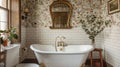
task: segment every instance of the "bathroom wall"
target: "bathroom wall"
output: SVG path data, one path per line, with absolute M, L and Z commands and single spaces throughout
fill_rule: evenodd
M 49 8 L 50 4 L 54 1 L 52 0 L 28 0 L 27 4 L 20 6 L 23 7 L 21 10 L 23 10 L 26 5 L 27 8 L 29 8 L 29 15 L 27 20 L 26 21 L 22 21 L 22 26 L 25 26 L 26 28 L 26 43 L 24 43 L 24 44 L 26 48 L 27 46 L 28 50 L 25 54 L 26 54 L 26 58 L 34 58 L 34 54 L 30 54 L 33 52 L 29 49 L 29 47 L 31 44 L 37 43 L 47 45 L 54 45 L 55 43 L 55 38 L 58 36 L 64 36 L 67 38 L 64 40 L 66 44 L 70 45 L 74 45 L 78 44 L 76 45 L 87 44 L 91 44 L 91 41 L 90 40 L 84 31 L 81 27 L 81 25 L 79 21 L 81 19 L 88 14 L 95 13 L 93 14 L 99 15 L 101 14 L 100 7 L 101 3 L 100 0 L 93 0 L 95 1 L 91 0 L 68 0 L 73 6 L 73 14 L 71 20 L 71 24 L 73 28 L 71 29 L 50 29 L 49 26 L 51 26 L 51 22 L 52 24 Z M 96 47 L 104 47 L 100 44 L 103 44 L 103 33 L 100 33 L 96 38 Z M 92 10 L 91 11 L 91 6 L 94 9 Z M 23 2 L 22 0 L 21 2 Z M 27 27 L 26 25 L 27 23 Z M 22 33 L 24 33 L 23 31 Z
M 19 8 L 20 4 L 19 6 L 19 0 L 11 0 L 10 9 L 11 9 L 10 14 L 10 25 L 9 23 L 10 26 L 8 27 L 12 27 L 16 28 L 16 32 L 19 37 L 17 40 L 13 41 L 14 42 L 20 42 L 20 15 Z
M 112 27 L 108 28 L 106 28 L 104 32 L 100 33 L 96 38 L 96 45 L 97 47 L 101 47 L 104 49 L 103 53 L 105 57 L 103 58 L 110 64 L 114 66 L 112 67 L 120 67 L 120 48 L 120 30 L 119 32 L 120 26 L 120 12 L 114 14 L 108 15 L 107 6 L 107 4 L 108 0 L 94 0 L 94 3 L 93 0 L 69 0 L 72 4 L 74 9 L 73 10 L 73 14 L 71 20 L 71 24 L 73 28 L 71 29 L 50 29 L 49 26 L 51 26 L 52 21 L 51 20 L 49 9 L 49 6 L 52 2 L 52 0 L 29 0 L 26 5 L 25 0 L 21 0 L 21 16 L 23 16 L 24 15 L 23 10 L 26 6 L 29 8 L 29 15 L 27 20 L 22 20 L 21 26 L 22 30 L 21 34 L 22 36 L 22 47 L 26 47 L 28 48 L 27 52 L 21 51 L 22 56 L 20 57 L 25 58 L 34 58 L 34 56 L 30 53 L 32 53 L 29 47 L 31 44 L 38 43 L 48 45 L 54 45 L 55 43 L 55 38 L 58 36 L 66 36 L 65 43 L 70 45 L 75 44 L 91 44 L 91 42 L 88 38 L 88 36 L 81 27 L 80 22 L 79 24 L 79 19 L 83 18 L 84 15 L 89 14 L 92 12 L 97 15 L 101 15 L 104 19 L 111 19 L 113 23 Z M 93 11 L 90 9 L 91 7 L 94 9 Z
M 119 32 L 120 28 L 120 12 L 109 15 L 107 9 L 107 4 L 108 0 L 103 0 L 102 9 L 103 12 L 102 15 L 105 19 L 111 19 L 113 24 L 112 27 L 108 28 L 105 29 L 104 35 L 105 37 L 104 36 L 104 41 L 105 55 L 105 60 L 110 64 L 114 66 L 112 67 L 120 67 L 120 30 Z
M 27 28 L 23 27 L 21 29 L 21 36 L 22 34 L 21 38 L 21 42 L 20 55 L 20 61 L 23 61 L 24 60 L 26 55 L 26 51 L 23 49 L 25 49 L 26 39 L 26 29 Z
M 24 60 L 26 55 L 26 51 L 24 51 L 25 46 L 26 42 L 26 27 L 23 25 L 24 23 L 26 21 L 21 18 L 21 42 L 20 53 L 20 61 L 23 61 Z M 25 4 L 25 0 L 22 0 L 21 5 L 21 17 L 25 14 L 24 13 L 22 9 L 23 9 Z

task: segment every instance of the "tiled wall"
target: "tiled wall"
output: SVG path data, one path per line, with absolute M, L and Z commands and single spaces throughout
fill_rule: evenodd
M 120 67 L 120 30 L 119 32 L 120 28 L 120 12 L 109 15 L 108 16 L 107 5 L 108 0 L 104 0 L 103 3 L 102 7 L 103 5 L 102 9 L 103 13 L 102 15 L 105 19 L 110 18 L 111 18 L 111 19 L 113 23 L 112 27 L 108 28 L 105 29 L 104 36 L 104 44 L 103 44 L 105 51 L 105 60 L 110 64 L 114 66 L 112 67 Z
M 60 35 L 66 37 L 65 42 L 70 45 L 75 44 L 91 44 L 91 42 L 88 38 L 88 36 L 81 27 L 80 22 L 79 24 L 79 19 L 82 18 L 82 15 L 85 15 L 90 13 L 91 11 L 90 7 L 90 3 L 92 3 L 91 7 L 94 8 L 93 13 L 97 12 L 96 13 L 97 15 L 101 15 L 102 16 L 106 19 L 112 19 L 113 25 L 111 28 L 106 28 L 104 32 L 100 33 L 96 38 L 96 45 L 97 47 L 101 47 L 106 51 L 103 51 L 104 57 L 107 62 L 111 64 L 115 67 L 120 67 L 120 48 L 119 49 L 120 45 L 120 30 L 119 32 L 120 26 L 120 13 L 116 13 L 111 15 L 108 15 L 107 6 L 107 0 L 99 0 L 95 0 L 92 2 L 93 0 L 69 0 L 72 4 L 74 9 L 73 10 L 73 14 L 71 20 L 71 24 L 73 28 L 71 29 L 59 29 L 61 30 L 55 29 L 50 29 L 49 27 L 51 24 L 51 20 L 49 12 L 49 6 L 52 2 L 52 0 L 30 0 L 26 3 L 29 5 L 30 12 L 28 20 L 29 24 L 30 23 L 28 27 L 24 28 L 22 28 L 23 31 L 21 32 L 23 37 L 22 40 L 22 45 L 23 45 L 27 46 L 28 50 L 29 51 L 25 52 L 25 58 L 34 58 L 33 54 L 29 48 L 30 45 L 36 43 L 44 44 L 49 45 L 54 45 L 55 43 L 55 38 Z M 22 26 L 24 26 L 26 22 L 27 21 L 22 21 Z M 22 10 L 25 6 L 26 5 L 22 5 Z M 100 5 L 101 5 L 102 9 L 100 11 Z M 37 25 L 34 25 L 34 23 L 37 23 Z M 23 2 L 23 1 L 24 0 L 20 1 Z M 33 26 L 31 25 L 32 23 L 33 25 Z M 99 1 L 103 1 L 101 2 Z M 103 3 L 101 4 L 99 3 Z
M 120 30 L 119 32 L 120 26 L 115 25 L 113 26 L 112 27 L 112 28 L 108 30 L 106 30 L 107 34 L 106 35 L 104 44 L 105 50 L 105 60 L 110 64 L 114 66 L 112 67 L 120 67 Z M 109 31 L 109 35 L 108 33 Z
M 20 61 L 23 61 L 25 58 L 26 54 L 23 48 L 25 48 L 26 44 L 26 28 L 23 24 L 23 22 L 24 22 L 26 21 L 22 20 L 22 17 L 21 19 L 21 23 L 22 21 L 21 26 L 21 41 L 20 54 Z M 21 9 L 23 9 L 25 4 L 25 0 L 21 2 L 21 7 L 22 5 Z M 25 14 L 23 14 L 23 10 L 21 10 L 21 17 Z
M 22 26 L 21 27 L 21 36 L 22 34 L 21 39 L 21 43 L 20 56 L 20 61 L 24 60 L 26 55 L 25 51 L 24 50 L 24 49 L 26 45 L 25 46 L 26 42 L 26 28 Z
M 104 0 L 103 3 L 102 9 L 103 13 L 102 15 L 105 19 L 110 18 L 112 20 L 113 24 L 111 28 L 106 28 L 104 34 L 105 38 L 104 36 L 104 42 L 103 46 L 104 44 L 105 54 L 105 60 L 110 64 L 114 66 L 112 67 L 120 67 L 120 30 L 119 32 L 120 28 L 120 12 L 109 15 L 108 15 L 107 11 L 108 13 L 107 8 L 107 1 L 109 0 Z

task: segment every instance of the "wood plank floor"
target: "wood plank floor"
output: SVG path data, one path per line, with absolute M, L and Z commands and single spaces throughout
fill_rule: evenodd
M 37 63 L 38 65 L 38 63 L 37 59 L 26 59 L 20 63 Z M 98 62 L 94 62 L 93 67 L 100 67 L 100 63 Z M 87 60 L 86 65 L 86 67 L 90 67 L 90 62 L 91 61 Z M 106 65 L 106 63 L 104 62 L 104 67 L 113 67 L 111 66 Z

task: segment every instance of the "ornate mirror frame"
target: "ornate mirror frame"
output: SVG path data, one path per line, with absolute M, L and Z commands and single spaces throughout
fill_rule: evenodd
M 51 4 L 49 9 L 50 9 L 51 19 L 52 19 L 52 26 L 50 26 L 51 29 L 70 29 L 70 28 L 73 28 L 71 27 L 70 20 L 71 18 L 73 8 L 70 2 L 67 1 L 65 0 L 58 0 L 53 2 L 52 4 Z M 60 10 L 60 11 L 56 11 L 56 12 L 55 11 L 52 11 L 53 8 L 56 9 L 56 6 L 58 7 L 58 10 Z M 66 9 L 67 12 L 65 12 L 64 10 L 62 11 L 62 9 L 68 8 L 68 9 Z M 61 10 L 59 8 L 61 8 Z M 57 21 L 55 21 L 56 19 Z M 60 5 L 60 6 L 57 6 Z M 64 5 L 62 6 L 62 5 Z M 65 8 L 64 8 L 65 7 Z

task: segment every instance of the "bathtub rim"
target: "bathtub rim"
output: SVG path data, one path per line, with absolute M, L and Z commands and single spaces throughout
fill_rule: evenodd
M 78 52 L 80 51 L 72 52 L 67 52 L 55 51 L 51 52 L 53 51 L 42 51 L 38 49 L 36 49 L 32 46 L 35 45 L 43 45 L 41 44 L 31 44 L 30 47 L 31 50 L 38 53 L 43 54 L 58 54 L 56 55 L 61 54 L 59 55 L 63 54 L 62 55 L 70 54 L 68 55 L 72 54 L 70 55 L 74 54 L 72 55 L 77 54 L 83 54 L 91 52 L 93 49 L 94 51 L 94 49 L 93 45 L 90 45 L 91 47 L 92 48 L 86 51 Z M 69 46 L 69 45 L 68 44 L 68 46 Z

